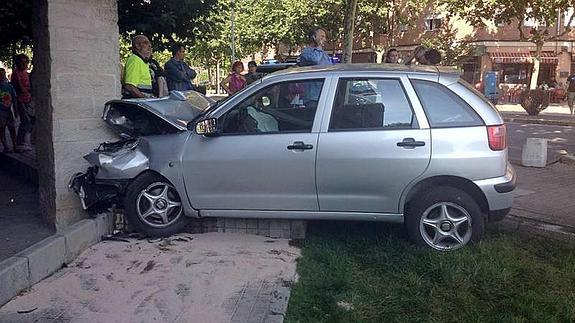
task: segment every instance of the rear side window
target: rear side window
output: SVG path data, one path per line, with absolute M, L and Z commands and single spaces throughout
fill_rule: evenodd
M 461 98 L 446 87 L 438 83 L 420 80 L 411 80 L 416 92 L 428 118 L 431 127 L 439 127 L 443 128 L 454 127 L 479 126 L 483 125 L 483 121 L 470 105 Z

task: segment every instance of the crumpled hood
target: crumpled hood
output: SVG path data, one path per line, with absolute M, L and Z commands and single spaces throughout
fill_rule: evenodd
M 114 131 L 124 138 L 135 138 L 143 136 L 168 134 L 186 130 L 187 123 L 193 120 L 197 117 L 215 101 L 197 92 L 192 91 L 184 92 L 173 91 L 168 97 L 148 99 L 113 100 L 106 103 L 102 118 Z

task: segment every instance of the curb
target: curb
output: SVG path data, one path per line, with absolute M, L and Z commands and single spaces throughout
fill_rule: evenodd
M 532 124 L 554 125 L 559 126 L 575 126 L 575 121 L 567 120 L 560 120 L 538 119 L 534 119 L 523 117 L 503 117 L 504 121 L 508 123 L 513 122 L 513 123 Z
M 37 243 L 0 263 L 0 307 L 20 293 L 58 270 L 75 259 L 81 252 L 100 241 L 103 235 L 111 233 L 113 224 L 113 218 L 111 214 L 100 214 L 96 218 L 82 220 L 70 226 L 64 230 L 49 237 Z
M 575 228 L 535 220 L 521 217 L 510 214 L 497 224 L 497 225 L 504 229 L 508 229 L 527 233 L 531 233 L 567 242 L 575 243 Z

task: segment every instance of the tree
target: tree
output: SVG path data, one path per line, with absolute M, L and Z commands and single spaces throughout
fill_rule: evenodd
M 379 62 L 384 53 L 385 49 L 395 46 L 400 27 L 402 25 L 409 26 L 421 13 L 427 5 L 427 1 L 409 0 L 363 0 L 358 3 L 358 9 L 355 29 L 357 30 L 356 36 L 368 42 L 369 47 L 375 50 L 378 56 Z M 383 34 L 387 35 L 385 43 L 375 43 L 375 37 Z
M 206 40 L 213 26 L 213 22 L 205 18 L 215 9 L 218 4 L 218 0 L 118 0 L 118 24 L 121 35 L 128 35 L 132 33 L 140 33 L 148 36 L 152 42 L 155 49 L 163 50 L 169 48 L 170 44 L 176 41 L 191 44 L 196 41 L 202 41 Z
M 462 67 L 464 61 L 469 58 L 472 54 L 473 49 L 469 42 L 470 42 L 470 36 L 468 36 L 464 39 L 458 39 L 457 36 L 458 29 L 454 27 L 451 15 L 447 15 L 439 30 L 434 37 L 423 40 L 422 44 L 429 48 L 433 48 L 439 50 L 442 54 L 442 58 L 441 65 Z
M 0 8 L 0 38 L 0 60 L 5 61 L 9 61 L 14 54 L 21 49 L 32 44 L 32 2 L 28 0 L 13 0 L 5 2 Z
M 536 47 L 533 70 L 530 85 L 530 89 L 536 89 L 542 49 L 545 42 L 554 41 L 558 39 L 573 29 L 571 25 L 573 21 L 575 11 L 571 12 L 563 26 L 556 26 L 560 23 L 557 19 L 558 13 L 563 13 L 575 6 L 574 0 L 492 0 L 488 1 L 480 0 L 441 0 L 446 6 L 448 12 L 455 13 L 476 27 L 486 26 L 489 21 L 504 22 L 510 25 L 515 24 L 519 32 L 519 40 L 533 43 Z M 530 21 L 534 24 L 529 27 L 522 26 L 525 20 Z
M 346 0 L 346 6 L 344 24 L 344 33 L 345 37 L 344 41 L 344 45 L 343 62 L 348 64 L 352 62 L 352 58 L 354 38 L 354 25 L 356 17 L 357 0 Z

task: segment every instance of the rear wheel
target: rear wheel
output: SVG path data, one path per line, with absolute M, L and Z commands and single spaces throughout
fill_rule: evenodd
M 406 224 L 408 233 L 411 240 L 420 245 L 426 245 L 437 250 L 445 251 L 458 249 L 466 245 L 479 242 L 484 235 L 485 227 L 485 217 L 476 201 L 462 190 L 451 187 L 438 187 L 429 192 L 425 192 L 423 196 L 412 201 L 406 213 Z
M 129 222 L 139 231 L 147 234 L 151 236 L 167 236 L 179 232 L 186 224 L 188 220 L 183 213 L 183 208 L 181 199 L 177 191 L 172 184 L 162 177 L 153 173 L 145 173 L 135 179 L 130 185 L 127 190 L 126 197 L 124 202 L 125 212 Z

